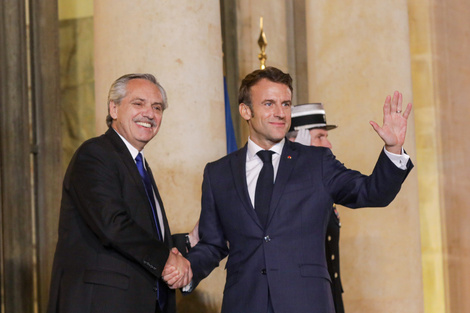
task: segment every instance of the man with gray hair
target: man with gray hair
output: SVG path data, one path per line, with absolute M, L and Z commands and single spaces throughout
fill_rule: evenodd
M 161 198 L 150 168 L 144 157 L 144 147 L 159 131 L 164 111 L 167 107 L 166 92 L 152 74 L 127 74 L 114 81 L 109 91 L 107 124 L 109 128 L 105 134 L 87 141 L 78 148 L 69 165 L 64 180 L 59 226 L 59 236 L 53 265 L 48 312 L 73 313 L 93 312 L 106 313 L 157 312 L 176 313 L 175 294 L 160 277 L 165 266 L 174 268 L 176 272 L 174 280 L 187 284 L 192 278 L 190 263 L 174 248 L 170 230 Z

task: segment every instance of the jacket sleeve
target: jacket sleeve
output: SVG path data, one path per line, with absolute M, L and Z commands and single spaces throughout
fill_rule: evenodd
M 413 167 L 412 161 L 408 162 L 406 171 L 399 169 L 386 155 L 382 150 L 371 176 L 364 175 L 356 171 L 347 169 L 343 164 L 336 160 L 332 153 L 328 150 L 323 155 L 322 164 L 323 171 L 322 176 L 325 187 L 329 192 L 332 197 L 334 202 L 351 208 L 368 207 L 384 207 L 391 203 L 398 193 L 402 184 Z
M 192 248 L 188 255 L 188 259 L 191 263 L 193 274 L 192 287 L 191 291 L 198 285 L 200 281 L 206 277 L 218 266 L 220 261 L 228 255 L 228 248 L 226 239 L 225 239 L 221 223 L 217 212 L 217 208 L 212 191 L 210 175 L 210 164 L 205 167 L 202 189 L 202 206 L 199 225 L 199 232 L 200 240 L 196 246 Z
M 182 254 L 185 258 L 188 253 L 190 249 L 188 249 L 186 242 L 188 233 L 178 233 L 172 235 L 173 247 L 176 247 L 181 254 Z

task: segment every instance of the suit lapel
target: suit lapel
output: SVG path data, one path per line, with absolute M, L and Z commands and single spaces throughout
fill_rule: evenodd
M 147 194 L 141 177 L 134 160 L 128 149 L 125 144 L 116 132 L 111 128 L 109 128 L 105 135 L 110 141 L 115 148 L 118 154 L 131 176 L 137 186 L 141 186 L 138 189 L 143 202 L 147 208 L 148 218 L 153 221 L 153 216 L 152 209 L 148 200 Z M 164 220 L 165 236 L 165 243 L 170 236 L 168 233 L 169 229 L 164 212 L 162 202 L 152 175 L 147 163 L 146 162 L 146 167 L 147 167 L 158 202 L 159 202 Z M 154 225 L 151 230 L 153 235 L 158 238 L 158 235 L 154 224 L 152 221 L 152 225 Z
M 116 132 L 111 128 L 109 128 L 105 135 L 108 138 L 115 148 L 121 159 L 123 164 L 124 164 L 130 174 L 136 185 L 142 185 L 142 188 L 139 188 L 139 192 L 144 199 L 147 199 L 147 194 L 146 196 L 145 188 L 142 182 L 142 179 L 139 173 L 136 165 L 130 153 L 125 144 Z
M 280 161 L 277 173 L 268 215 L 268 219 L 266 227 L 268 227 L 270 221 L 274 214 L 276 210 L 285 188 L 293 169 L 297 159 L 298 155 L 298 151 L 290 141 L 286 139 L 285 142 L 282 153 L 280 157 Z
M 234 178 L 235 187 L 237 191 L 245 209 L 250 217 L 256 222 L 258 226 L 262 228 L 261 224 L 251 202 L 248 191 L 246 175 L 246 162 L 247 144 L 243 148 L 234 153 L 233 157 L 230 161 L 231 166 L 232 174 Z

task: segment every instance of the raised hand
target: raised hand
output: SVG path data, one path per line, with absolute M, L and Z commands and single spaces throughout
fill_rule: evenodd
M 412 103 L 408 104 L 404 112 L 402 112 L 402 94 L 397 91 L 395 91 L 392 99 L 391 96 L 387 96 L 383 108 L 383 125 L 381 128 L 375 121 L 370 121 L 370 124 L 385 143 L 385 149 L 391 153 L 400 154 L 405 140 L 407 127 L 407 121 L 412 109 Z
M 175 289 L 183 287 L 189 284 L 192 279 L 193 274 L 191 269 L 190 262 L 182 256 L 180 252 L 175 248 L 173 248 L 170 253 L 162 274 L 162 279 L 166 282 L 170 289 Z

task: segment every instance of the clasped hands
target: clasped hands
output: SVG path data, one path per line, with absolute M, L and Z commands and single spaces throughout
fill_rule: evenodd
M 181 254 L 176 248 L 172 248 L 162 273 L 162 279 L 166 282 L 170 289 L 174 289 L 181 288 L 187 285 L 191 282 L 193 274 L 191 269 L 191 265 L 189 261 L 181 255 Z

